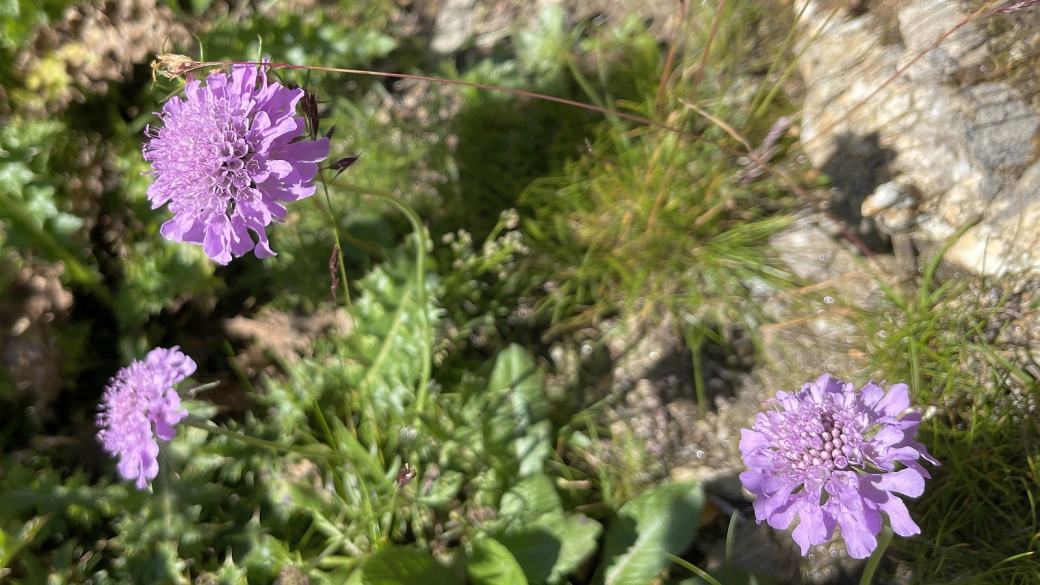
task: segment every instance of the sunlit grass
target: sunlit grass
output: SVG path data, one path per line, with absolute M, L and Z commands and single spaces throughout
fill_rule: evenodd
M 911 507 L 923 533 L 918 537 L 893 540 L 891 557 L 910 565 L 916 582 L 1035 583 L 1040 576 L 1040 558 L 1036 557 L 1038 534 L 1036 491 L 1040 461 L 1040 414 L 1036 411 L 1038 382 L 1021 367 L 1021 355 L 1003 332 L 1015 318 L 1014 312 L 1004 310 L 1015 284 L 1010 278 L 998 281 L 955 277 L 940 285 L 932 284 L 937 262 L 927 268 L 916 292 L 886 287 L 885 299 L 876 310 L 860 312 L 869 368 L 862 377 L 887 378 L 888 382 L 908 381 L 914 403 L 927 413 L 918 437 L 943 466 L 934 468 L 924 496 Z

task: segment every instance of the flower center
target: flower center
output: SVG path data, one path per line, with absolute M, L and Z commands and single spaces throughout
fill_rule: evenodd
M 248 128 L 240 119 L 226 125 L 224 130 L 215 141 L 217 169 L 214 175 L 214 192 L 224 195 L 224 214 L 230 218 L 237 211 L 236 198 L 244 190 L 255 187 L 253 175 L 259 168 L 259 164 L 253 158 L 254 152 L 246 138 Z
M 817 469 L 823 469 L 827 472 L 847 469 L 860 461 L 859 446 L 861 439 L 860 434 L 853 424 L 835 417 L 832 412 L 824 412 L 819 414 L 813 424 L 804 426 L 796 440 L 791 442 L 784 455 L 791 469 L 801 473 L 809 473 Z

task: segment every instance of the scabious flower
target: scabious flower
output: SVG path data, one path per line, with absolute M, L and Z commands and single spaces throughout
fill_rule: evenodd
M 145 130 L 150 140 L 143 146 L 144 158 L 152 164 L 155 181 L 146 192 L 154 210 L 169 202 L 174 216 L 161 227 L 162 236 L 173 241 L 201 244 L 208 257 L 223 265 L 253 249 L 257 257 L 274 257 L 264 227 L 286 216 L 285 204 L 314 194 L 313 178 L 330 150 L 328 137 L 313 141 L 299 141 L 305 131 L 304 118 L 295 115 L 297 104 L 304 95 L 303 89 L 291 89 L 267 79 L 266 72 L 251 66 L 234 66 L 230 75 L 220 72 L 209 74 L 204 85 L 198 79 L 187 82 L 182 100 L 179 96 L 168 100 L 159 116 L 164 126 Z M 249 232 L 256 234 L 255 243 Z
M 825 375 L 794 393 L 778 392 L 771 411 L 758 414 L 753 429 L 742 429 L 740 447 L 744 463 L 750 468 L 739 476 L 744 486 L 757 497 L 754 506 L 757 522 L 767 521 L 773 528 L 786 529 L 798 515 L 799 522 L 792 534 L 805 556 L 810 546 L 822 543 L 831 538 L 836 525 L 840 526 L 850 557 L 866 559 L 877 546 L 876 536 L 882 528 L 882 511 L 886 514 L 896 535 L 910 536 L 921 532 L 898 494 L 913 497 L 923 494 L 925 479 L 931 477 L 917 459 L 939 464 L 914 437 L 922 415 L 916 412 L 904 413 L 910 405 L 907 384 L 894 384 L 887 392 L 870 382 L 857 393 L 853 385 Z
M 144 489 L 157 474 L 159 446 L 156 439 L 171 440 L 175 434 L 174 425 L 188 415 L 182 408 L 179 396 L 173 387 L 196 371 L 196 363 L 175 346 L 169 349 L 156 348 L 149 352 L 144 361 L 136 360 L 118 372 L 110 381 L 104 393 L 96 422 L 101 429 L 98 436 L 105 449 L 120 459 L 118 469 L 123 478 L 136 481 L 137 489 Z

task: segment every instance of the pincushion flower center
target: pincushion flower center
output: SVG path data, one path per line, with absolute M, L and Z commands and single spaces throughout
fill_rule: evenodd
M 235 214 L 237 208 L 236 199 L 242 191 L 256 187 L 252 174 L 260 167 L 253 159 L 255 152 L 246 140 L 247 124 L 228 123 L 222 130 L 217 132 L 216 156 L 217 170 L 214 174 L 213 192 L 224 194 L 223 210 L 225 215 L 230 218 Z
M 785 453 L 785 457 L 790 463 L 791 468 L 800 473 L 810 474 L 814 470 L 825 468 L 828 472 L 849 469 L 857 458 L 857 446 L 860 441 L 859 433 L 848 423 L 835 416 L 833 412 L 822 412 L 813 425 L 807 425 L 811 428 L 799 432 L 799 440 L 793 442 L 790 449 Z

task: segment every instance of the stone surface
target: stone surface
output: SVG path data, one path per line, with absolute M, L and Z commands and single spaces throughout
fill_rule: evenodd
M 429 50 L 434 54 L 440 56 L 457 52 L 471 39 L 476 26 L 474 10 L 477 0 L 444 0 L 437 15 L 429 43 Z
M 958 4 L 940 0 L 915 0 L 895 5 L 902 43 L 884 44 L 878 33 L 879 19 L 869 12 L 853 16 L 842 12 L 827 21 L 829 12 L 811 2 L 800 29 L 803 46 L 818 33 L 798 63 L 806 84 L 802 138 L 809 161 L 831 175 L 852 226 L 862 217 L 864 201 L 868 210 L 878 207 L 877 224 L 885 231 L 915 229 L 915 238 L 939 243 L 970 222 L 982 220 L 946 258 L 973 271 L 992 275 L 1020 269 L 1040 269 L 1027 221 L 1015 214 L 1033 214 L 1031 205 L 1011 203 L 1031 192 L 1031 186 L 1016 187 L 1017 177 L 1035 158 L 1033 140 L 1040 125 L 1040 118 L 1012 86 L 998 81 L 960 86 L 956 77 L 963 71 L 985 67 L 988 56 L 987 34 L 972 22 L 963 26 L 910 66 L 911 62 L 965 18 Z M 894 180 L 915 191 L 917 204 L 880 214 L 881 207 L 866 199 L 883 183 Z M 892 80 L 894 73 L 909 64 L 907 71 Z
M 948 259 L 978 274 L 1003 276 L 1008 273 L 1027 271 L 1040 272 L 1040 163 L 1036 163 L 1026 171 L 1013 189 L 1002 192 L 990 206 L 988 217 L 969 230 L 947 252 Z

